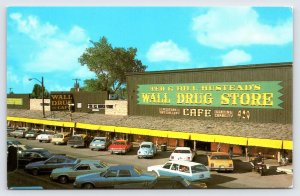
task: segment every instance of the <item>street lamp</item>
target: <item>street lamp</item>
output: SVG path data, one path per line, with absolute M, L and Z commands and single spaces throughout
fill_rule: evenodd
M 43 118 L 45 118 L 45 114 L 44 101 L 44 83 L 43 76 L 41 80 L 41 81 L 35 78 L 30 78 L 28 79 L 29 81 L 34 80 L 39 81 L 37 82 L 41 83 L 42 89 L 42 102 L 43 114 Z

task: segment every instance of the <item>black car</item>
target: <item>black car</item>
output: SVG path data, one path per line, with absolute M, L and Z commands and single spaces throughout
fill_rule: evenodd
M 48 150 L 44 149 L 36 149 L 32 148 L 34 149 L 24 150 L 22 151 L 18 158 L 18 168 L 25 168 L 26 165 L 33 162 L 43 161 L 48 159 L 53 156 Z

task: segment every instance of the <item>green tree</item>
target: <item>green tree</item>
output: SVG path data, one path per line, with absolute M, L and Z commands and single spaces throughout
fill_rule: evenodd
M 86 49 L 84 53 L 80 56 L 79 61 L 83 67 L 85 64 L 89 69 L 91 71 L 95 72 L 97 78 L 84 81 L 86 91 L 97 91 L 101 90 L 108 91 L 114 93 L 122 92 L 121 89 L 126 88 L 126 73 L 135 72 L 144 72 L 147 66 L 143 65 L 141 61 L 136 58 L 137 49 L 132 47 L 128 48 L 113 47 L 104 36 L 97 42 L 91 41 L 92 47 Z
M 42 86 L 39 84 L 35 84 L 32 91 L 31 96 L 31 98 L 36 98 L 41 99 L 42 97 Z M 49 92 L 45 89 L 45 86 L 44 89 L 44 98 L 49 98 L 50 96 Z

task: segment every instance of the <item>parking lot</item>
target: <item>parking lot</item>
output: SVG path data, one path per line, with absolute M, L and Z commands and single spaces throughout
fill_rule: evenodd
M 293 176 L 289 174 L 279 173 L 276 172 L 276 167 L 273 166 L 269 168 L 266 176 L 261 176 L 257 173 L 251 171 L 251 167 L 249 163 L 245 161 L 244 157 L 234 157 L 234 164 L 235 170 L 231 173 L 221 173 L 213 171 L 211 173 L 211 178 L 206 181 L 208 189 L 223 188 L 288 188 L 292 186 Z M 35 147 L 44 148 L 55 154 L 64 154 L 82 159 L 94 159 L 103 161 L 111 165 L 120 164 L 128 164 L 133 165 L 145 171 L 146 171 L 148 166 L 164 164 L 168 159 L 173 149 L 169 149 L 165 152 L 159 151 L 157 155 L 152 159 L 138 159 L 136 155 L 138 148 L 138 144 L 134 144 L 134 149 L 125 155 L 119 155 L 111 154 L 107 151 L 92 151 L 88 148 L 74 148 L 64 145 L 54 145 L 50 143 L 40 143 L 35 140 L 18 139 L 21 143 Z M 72 184 L 62 185 L 54 182 L 50 182 L 48 175 L 33 176 L 24 172 L 23 170 L 16 170 L 18 171 L 8 173 L 8 186 L 35 186 L 40 185 L 47 189 L 68 189 L 72 188 Z M 207 161 L 206 152 L 198 151 L 194 161 L 207 165 Z

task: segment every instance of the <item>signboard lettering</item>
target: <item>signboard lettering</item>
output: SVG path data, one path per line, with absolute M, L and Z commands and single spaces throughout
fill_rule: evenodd
M 74 104 L 74 101 L 73 96 L 74 95 L 65 93 L 63 94 L 51 94 L 50 97 L 50 110 L 53 111 L 61 111 L 73 109 L 75 107 L 70 107 L 71 105 L 69 104 Z
M 258 108 L 279 109 L 283 108 L 279 105 L 283 102 L 279 99 L 282 94 L 279 91 L 283 88 L 280 84 L 281 81 L 253 81 L 249 82 L 235 82 L 213 83 L 196 83 L 174 84 L 152 84 L 138 85 L 137 93 L 138 97 L 137 101 L 139 105 L 154 105 L 177 106 L 195 106 L 239 108 Z M 199 111 L 192 110 L 187 112 L 198 115 Z

